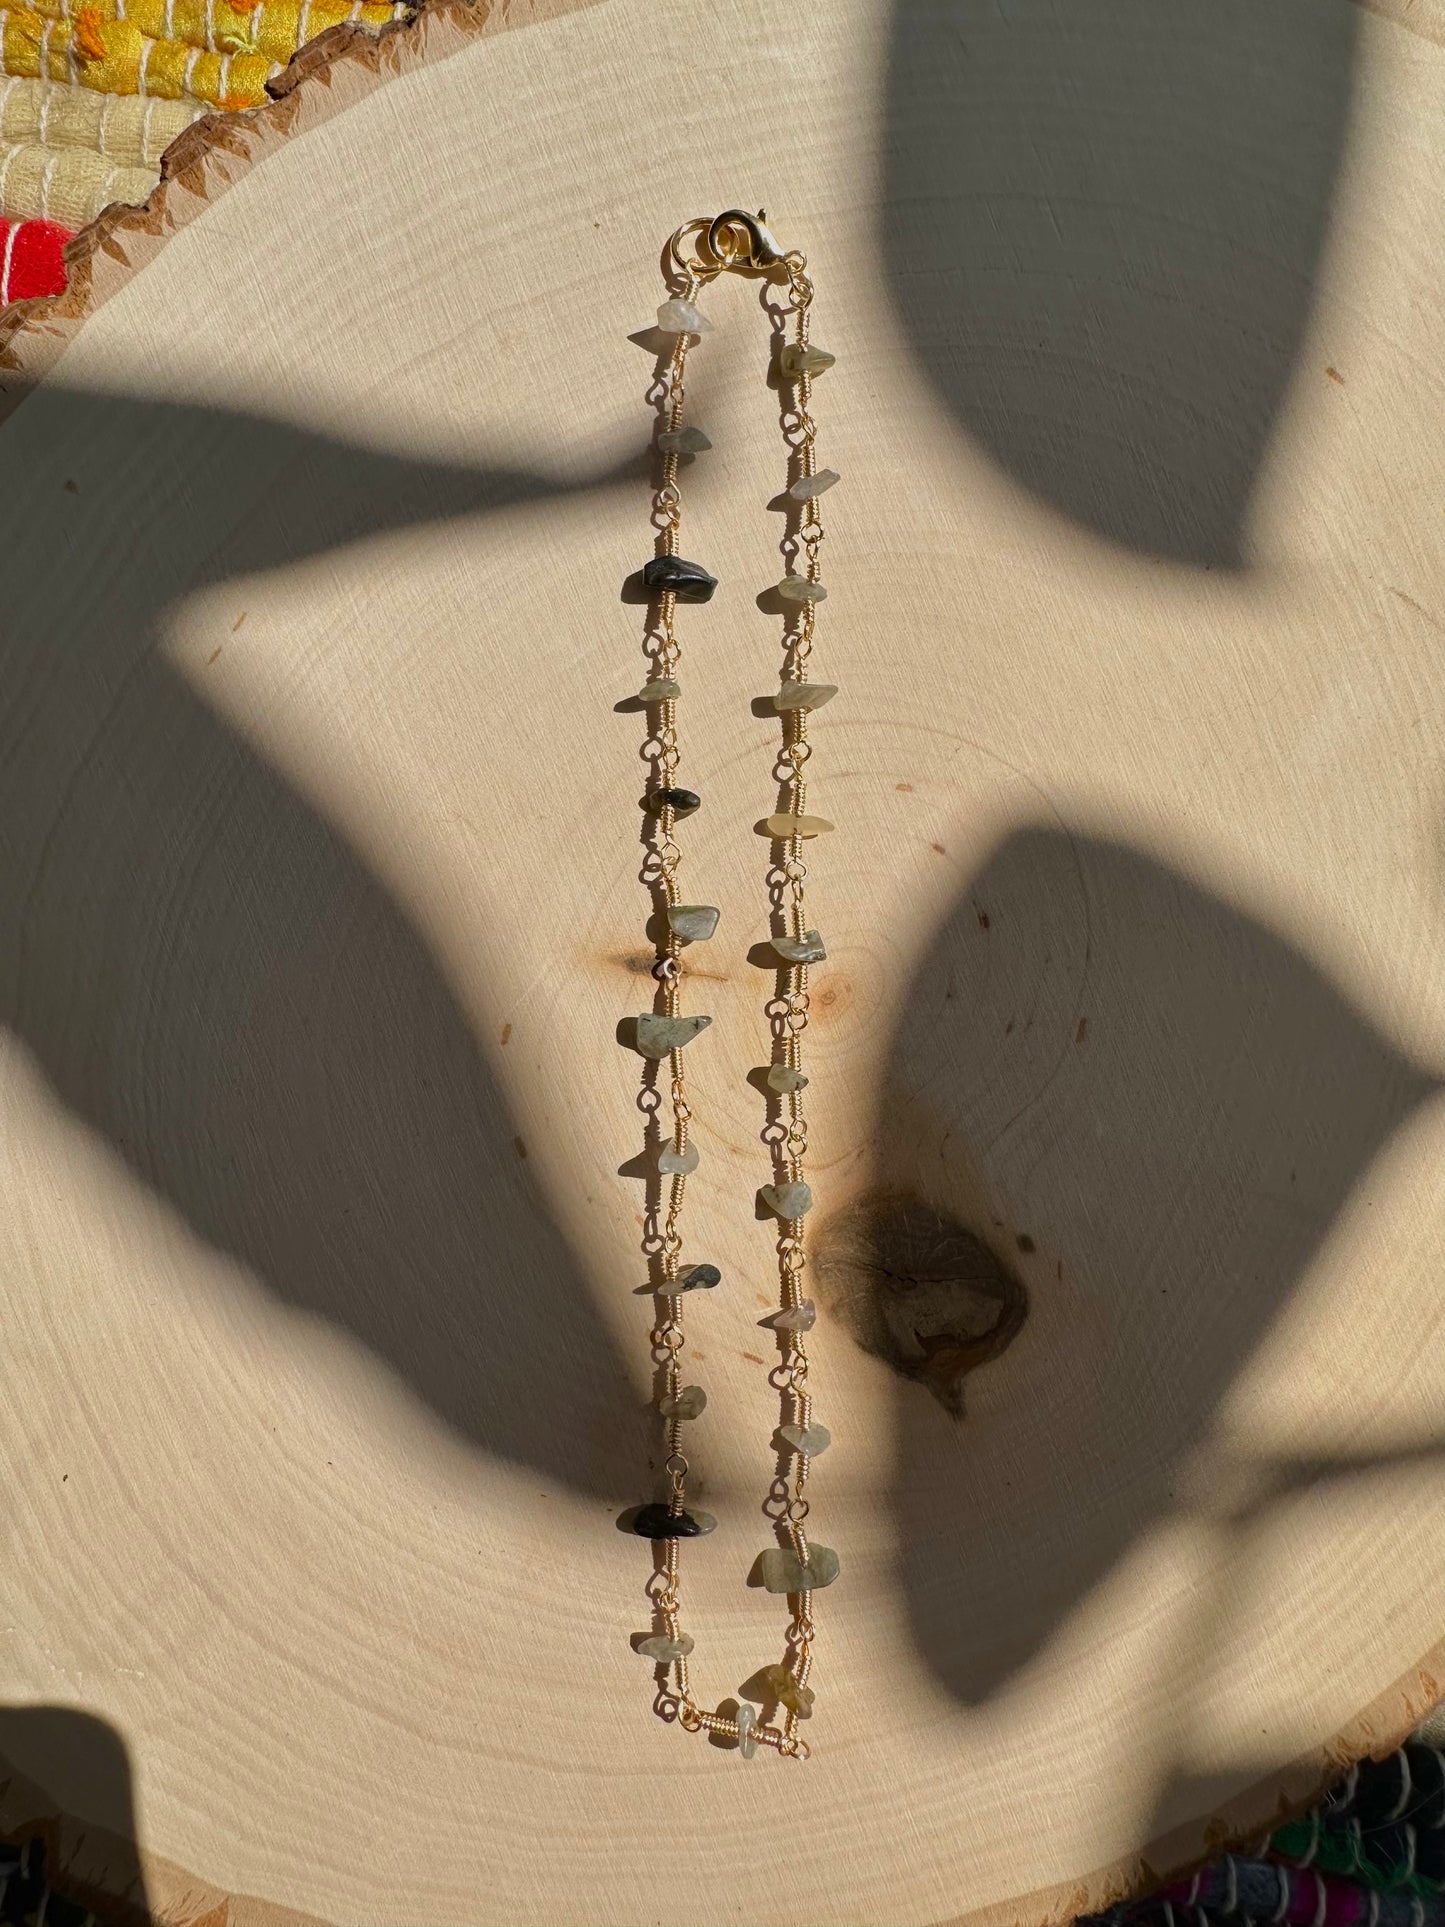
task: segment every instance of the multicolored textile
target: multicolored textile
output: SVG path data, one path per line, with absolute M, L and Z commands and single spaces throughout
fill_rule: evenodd
M 24 9 L 53 22 L 67 22 L 104 43 L 122 40 L 114 30 L 125 27 L 127 35 L 214 53 L 250 53 L 279 68 L 310 38 L 346 19 L 378 26 L 395 16 L 393 6 L 365 0 L 211 0 L 25 0 Z
M 95 92 L 194 100 L 229 110 L 257 105 L 265 99 L 265 85 L 309 38 L 346 19 L 380 26 L 401 9 L 359 0 L 257 0 L 125 0 L 0 0 L 0 69 L 10 75 L 76 84 Z
M 390 0 L 0 0 L 0 218 L 13 225 L 39 220 L 74 231 L 112 204 L 143 204 L 156 184 L 162 153 L 192 121 L 210 110 L 238 111 L 264 102 L 266 85 L 309 39 L 344 20 L 379 27 L 405 13 L 406 5 Z M 26 237 L 19 284 L 0 284 L 0 302 L 60 287 L 40 287 L 25 263 L 40 243 Z
M 1186 1882 L 1177 1884 L 1145 1903 L 1100 1917 L 1096 1927 L 1244 1927 L 1247 1922 L 1295 1923 L 1299 1927 L 1445 1927 L 1445 1897 L 1382 1892 L 1348 1880 L 1332 1879 L 1313 1870 L 1293 1870 L 1270 1860 L 1251 1861 L 1227 1856 Z
M 191 98 L 215 106 L 244 109 L 263 101 L 265 82 L 277 69 L 276 63 L 254 51 L 207 52 L 180 41 L 148 37 L 130 21 L 102 21 L 94 8 L 80 7 L 75 21 L 45 16 L 30 6 L 0 6 L 0 67 L 8 74 L 76 84 L 96 92 L 125 95 L 155 95 L 170 99 Z
M 1445 1927 L 1445 1751 L 1419 1738 L 1382 1761 L 1359 1763 L 1311 1814 L 1277 1829 L 1258 1858 L 1224 1857 L 1188 1881 L 1175 1884 L 1159 1894 L 1078 1923 L 1076 1927 L 1247 1927 L 1250 1922 L 1297 1922 L 1312 1927 Z

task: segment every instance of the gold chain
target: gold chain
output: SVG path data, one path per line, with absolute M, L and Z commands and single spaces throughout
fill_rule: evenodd
M 831 360 L 809 345 L 812 288 L 803 254 L 781 250 L 759 218 L 732 209 L 714 219 L 687 222 L 670 241 L 671 287 L 658 319 L 697 319 L 695 304 L 703 288 L 725 272 L 751 271 L 765 277 L 763 304 L 780 350 L 781 424 L 788 452 L 787 615 L 782 640 L 781 746 L 772 772 L 781 791 L 780 818 L 804 820 L 797 834 L 775 834 L 767 884 L 775 932 L 802 961 L 781 954 L 776 988 L 766 1007 L 772 1037 L 769 1112 L 763 1138 L 772 1152 L 774 1186 L 798 1215 L 777 1211 L 780 1306 L 774 1317 L 780 1356 L 768 1379 L 781 1398 L 781 1423 L 804 1441 L 783 1452 L 762 1510 L 773 1523 L 780 1552 L 797 1563 L 776 1568 L 772 1591 L 790 1574 L 804 1583 L 787 1594 L 790 1608 L 782 1665 L 769 1668 L 772 1716 L 762 1723 L 743 1702 L 708 1710 L 694 1696 L 689 1659 L 693 1641 L 681 1629 L 681 1538 L 709 1528 L 688 1512 L 684 1430 L 700 1405 L 679 1404 L 685 1347 L 681 1225 L 689 1165 L 691 1120 L 681 1042 L 649 1054 L 640 1099 L 650 1139 L 660 1134 L 663 1063 L 669 1077 L 672 1127 L 665 1212 L 660 1192 L 643 1231 L 659 1308 L 650 1339 L 665 1421 L 666 1503 L 643 1508 L 659 1561 L 646 1589 L 661 1629 L 637 1643 L 659 1663 L 658 1713 L 690 1730 L 733 1738 L 748 1758 L 761 1743 L 790 1758 L 807 1758 L 810 1750 L 797 1728 L 812 1710 L 813 1590 L 837 1574 L 836 1555 L 810 1544 L 806 1530 L 810 1458 L 827 1444 L 827 1434 L 814 1423 L 805 1334 L 814 1310 L 804 1298 L 807 1124 L 802 1099 L 802 1044 L 809 1011 L 809 932 L 805 920 L 803 839 L 818 823 L 807 817 L 808 713 L 832 692 L 809 698 L 810 678 L 824 528 L 818 498 L 833 476 L 816 470 L 812 364 Z M 677 587 L 654 594 L 646 633 L 650 831 L 642 875 L 657 911 L 657 1017 L 681 1020 L 684 939 L 667 914 L 679 907 L 680 848 L 675 836 L 679 810 L 696 806 L 689 793 L 676 791 L 680 755 L 676 683 L 682 655 L 676 631 Z M 682 506 L 679 482 L 687 357 L 698 331 L 682 326 L 648 396 L 658 413 L 662 468 L 651 514 L 660 558 L 677 558 Z

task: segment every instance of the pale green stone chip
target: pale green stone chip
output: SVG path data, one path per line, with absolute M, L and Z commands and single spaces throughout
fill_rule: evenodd
M 769 835 L 780 840 L 790 840 L 794 837 L 810 838 L 833 831 L 834 825 L 830 820 L 817 815 L 778 813 L 766 818 L 765 828 Z
M 827 1428 L 816 1422 L 805 1426 L 791 1424 L 779 1426 L 779 1435 L 797 1454 L 811 1458 L 818 1456 L 827 1449 L 831 1441 L 831 1434 Z
M 836 357 L 827 351 L 811 344 L 788 343 L 780 350 L 779 365 L 782 375 L 788 379 L 795 379 L 801 375 L 818 375 L 835 365 Z
M 782 685 L 773 700 L 775 708 L 781 712 L 798 709 L 811 711 L 821 708 L 838 693 L 838 686 L 819 682 L 787 682 Z
M 664 1417 L 688 1420 L 698 1417 L 707 1405 L 706 1391 L 701 1386 L 684 1386 L 675 1395 L 661 1399 L 659 1410 Z
M 680 1632 L 676 1639 L 661 1635 L 654 1635 L 636 1642 L 635 1651 L 656 1663 L 669 1664 L 692 1653 L 695 1643 L 691 1635 Z
M 772 947 L 781 958 L 790 963 L 803 964 L 825 961 L 826 950 L 820 935 L 816 930 L 808 930 L 803 938 L 781 936 L 772 938 Z
M 636 1019 L 636 1047 L 643 1056 L 659 1060 L 669 1055 L 672 1050 L 682 1048 L 711 1023 L 711 1016 L 695 1015 L 672 1017 L 644 1012 Z
M 768 1068 L 766 1082 L 773 1091 L 784 1095 L 804 1089 L 810 1080 L 803 1072 L 785 1064 L 774 1064 Z
M 840 474 L 833 469 L 824 468 L 809 476 L 800 477 L 789 486 L 787 493 L 795 500 L 806 501 L 817 497 L 841 480 Z
M 786 1182 L 762 1187 L 759 1194 L 765 1206 L 784 1221 L 792 1221 L 803 1217 L 813 1205 L 813 1197 L 809 1186 L 801 1180 Z
M 673 905 L 666 911 L 667 921 L 671 933 L 685 941 L 706 941 L 712 937 L 717 927 L 720 913 L 716 907 L 708 905 Z
M 831 1548 L 815 1543 L 810 1545 L 808 1562 L 804 1566 L 791 1548 L 774 1547 L 764 1552 L 758 1562 L 758 1571 L 764 1588 L 772 1594 L 794 1594 L 826 1587 L 836 1579 L 841 1568 L 838 1554 Z
M 690 425 L 659 433 L 656 446 L 664 453 L 693 454 L 709 450 L 712 446 L 710 439 L 700 428 Z

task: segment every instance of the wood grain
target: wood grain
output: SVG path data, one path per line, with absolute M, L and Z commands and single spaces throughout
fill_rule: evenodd
M 118 1842 L 103 1880 L 145 1883 L 159 1919 L 685 1922 L 834 1923 L 1060 1923 L 1308 1798 L 1342 1760 L 1389 1745 L 1436 1699 L 1443 1666 L 1441 1039 L 1441 314 L 1429 209 L 1441 191 L 1440 54 L 1343 0 L 1173 10 L 1109 0 L 1080 32 L 1044 0 L 995 7 L 722 0 L 704 14 L 615 0 L 486 38 L 439 14 L 369 54 L 356 42 L 243 129 L 199 134 L 150 223 L 107 229 L 71 314 L 36 312 L 12 334 L 0 482 L 13 524 L 0 558 L 4 1261 L 12 1287 L 0 1435 L 12 1517 L 0 1697 L 66 1717 L 0 1726 L 0 1753 L 65 1816 Z M 813 861 L 809 900 L 830 949 L 814 989 L 812 1117 L 820 1237 L 884 1196 L 982 1241 L 1028 1305 L 1008 1347 L 969 1374 L 962 1415 L 824 1317 L 817 1528 L 845 1562 L 823 1605 L 814 1758 L 798 1772 L 689 1741 L 655 1721 L 637 1656 L 648 1561 L 613 1521 L 653 1488 L 639 1226 L 637 1067 L 614 1032 L 647 998 L 638 850 L 640 615 L 619 590 L 646 554 L 647 327 L 662 241 L 686 214 L 760 204 L 818 277 L 817 337 L 840 358 L 817 392 L 835 490 L 818 669 L 844 691 L 817 720 L 816 801 L 841 827 Z M 780 1616 L 742 1581 L 760 1545 L 773 1410 L 758 1360 L 771 1245 L 751 1200 L 763 1180 L 764 890 L 771 728 L 750 706 L 774 679 L 778 436 L 756 287 L 719 286 L 689 394 L 716 448 L 688 472 L 687 547 L 723 578 L 715 603 L 685 615 L 687 876 L 724 914 L 693 991 L 715 1020 L 690 1057 L 702 1151 L 690 1235 L 729 1282 L 697 1316 L 699 1497 L 723 1523 L 687 1563 L 701 1690 L 721 1699 L 774 1654 Z
M 1373 14 L 1425 39 L 1435 45 L 1445 46 L 1445 10 L 1437 0 L 1353 0 L 1356 4 Z

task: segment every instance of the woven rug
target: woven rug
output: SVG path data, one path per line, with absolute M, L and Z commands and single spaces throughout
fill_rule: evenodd
M 1254 1853 L 1225 1855 L 1200 1872 L 1157 1895 L 1081 1921 L 1077 1927 L 1246 1927 L 1246 1923 L 1287 1922 L 1307 1927 L 1445 1927 L 1445 1751 L 1422 1735 L 1384 1760 L 1354 1766 L 1315 1810 L 1273 1832 Z
M 196 119 L 208 113 L 240 111 L 263 103 L 271 82 L 303 45 L 342 21 L 378 27 L 407 13 L 406 5 L 368 0 L 24 0 L 0 0 L 0 304 L 59 292 L 65 287 L 65 242 L 113 203 L 143 205 L 158 181 L 164 151 Z

